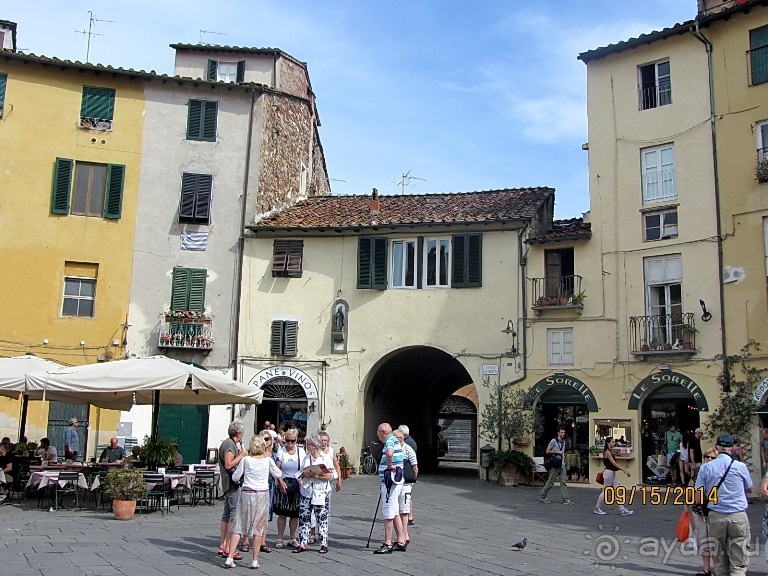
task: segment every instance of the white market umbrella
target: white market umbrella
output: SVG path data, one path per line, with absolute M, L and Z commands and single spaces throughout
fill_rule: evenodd
M 0 396 L 4 396 L 16 399 L 25 391 L 25 378 L 27 374 L 44 371 L 60 369 L 62 365 L 52 361 L 40 358 L 31 354 L 27 355 L 14 357 L 0 358 Z
M 112 409 L 129 410 L 133 404 L 183 404 L 200 405 L 223 404 L 259 404 L 264 394 L 260 389 L 242 384 L 218 374 L 160 355 L 146 358 L 132 358 L 124 360 L 65 368 L 42 373 L 28 374 L 26 380 L 27 390 L 31 393 L 44 393 L 45 398 L 99 406 Z

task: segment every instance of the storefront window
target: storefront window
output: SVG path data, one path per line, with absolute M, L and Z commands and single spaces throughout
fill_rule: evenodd
M 616 441 L 616 448 L 632 448 L 632 423 L 630 419 L 595 419 L 594 424 L 594 445 L 603 447 L 607 437 L 613 437 Z

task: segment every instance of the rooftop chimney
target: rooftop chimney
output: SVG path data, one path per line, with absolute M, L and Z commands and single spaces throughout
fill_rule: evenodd
M 372 215 L 377 215 L 380 210 L 380 203 L 378 199 L 378 192 L 377 188 L 372 188 L 372 197 L 370 207 Z

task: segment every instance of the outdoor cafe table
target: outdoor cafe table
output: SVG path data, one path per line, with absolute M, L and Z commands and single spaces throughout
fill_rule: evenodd
M 50 484 L 57 483 L 61 470 L 41 470 L 39 471 L 31 471 L 30 477 L 26 486 L 27 488 L 34 487 L 38 489 L 44 488 Z M 85 476 L 82 472 L 78 474 L 78 486 L 87 490 L 88 486 Z
M 192 491 L 192 485 L 196 477 L 196 471 L 187 471 L 180 472 L 168 472 L 164 473 L 164 478 L 170 482 L 171 489 L 175 489 L 179 487 L 188 491 Z M 100 477 L 95 474 L 90 489 L 94 490 L 100 486 Z M 217 468 L 213 470 L 215 478 L 218 484 L 219 478 L 219 471 Z M 151 484 L 147 484 L 148 489 L 153 489 L 155 485 Z

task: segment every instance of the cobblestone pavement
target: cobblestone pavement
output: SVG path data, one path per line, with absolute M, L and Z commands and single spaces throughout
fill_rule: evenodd
M 329 554 L 319 556 L 314 545 L 304 554 L 293 554 L 287 548 L 260 555 L 261 574 L 330 575 L 403 574 L 414 575 L 541 575 L 564 574 L 667 575 L 694 574 L 702 569 L 699 557 L 683 552 L 673 538 L 680 509 L 670 504 L 664 506 L 634 505 L 635 515 L 622 518 L 614 507 L 605 517 L 592 514 L 598 491 L 581 487 L 569 488 L 574 507 L 559 504 L 559 488 L 550 492 L 551 504 L 538 502 L 539 487 L 505 487 L 481 482 L 469 474 L 454 471 L 422 476 L 415 488 L 416 518 L 407 552 L 373 556 L 372 552 L 382 542 L 383 524 L 377 520 L 369 549 L 365 547 L 378 497 L 377 477 L 354 477 L 344 483 L 342 492 L 333 496 Z M 50 512 L 36 507 L 37 499 L 0 507 L 0 575 L 68 576 L 73 575 L 158 575 L 188 576 L 204 574 L 223 574 L 223 561 L 216 556 L 221 502 L 212 507 L 182 507 L 167 514 L 138 515 L 129 522 L 115 521 L 110 513 L 91 509 Z M 768 574 L 760 528 L 763 504 L 755 501 L 749 510 L 755 552 L 748 575 Z M 251 573 L 249 555 L 227 574 Z M 526 537 L 529 543 L 523 551 L 512 551 L 510 545 Z M 269 525 L 269 544 L 274 545 L 275 522 Z

